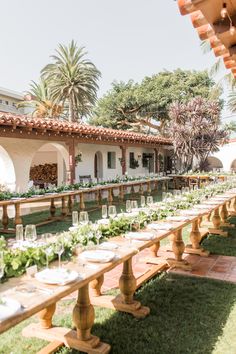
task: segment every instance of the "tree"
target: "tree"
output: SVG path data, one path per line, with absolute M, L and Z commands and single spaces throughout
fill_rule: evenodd
M 101 75 L 99 71 L 91 61 L 85 58 L 86 53 L 83 47 L 78 48 L 76 43 L 72 40 L 70 44 L 67 46 L 60 44 L 56 51 L 56 55 L 51 56 L 53 63 L 47 65 L 42 69 L 41 73 L 49 88 L 52 100 L 68 108 L 68 114 L 67 114 L 69 121 L 74 122 L 80 120 L 82 116 L 86 116 L 91 112 L 92 108 L 95 103 L 97 98 L 98 80 Z
M 171 104 L 169 112 L 171 123 L 169 129 L 170 136 L 173 141 L 174 151 L 177 157 L 182 160 L 184 172 L 192 168 L 194 158 L 198 159 L 200 171 L 206 167 L 206 162 L 208 155 L 219 150 L 219 147 L 225 143 L 229 135 L 228 130 L 220 127 L 220 107 L 218 102 L 198 97 L 193 99 L 186 103 L 176 102 Z
M 139 131 L 147 133 L 153 132 L 163 132 L 164 129 L 169 119 L 168 110 L 170 104 L 176 100 L 185 102 L 194 97 L 199 96 L 209 98 L 219 98 L 220 92 L 214 89 L 214 82 L 209 76 L 206 71 L 199 72 L 193 71 L 186 71 L 179 69 L 172 72 L 168 71 L 164 71 L 150 77 L 145 77 L 141 83 L 136 83 L 131 80 L 126 83 L 122 82 L 113 82 L 111 90 L 103 97 L 98 102 L 94 114 L 90 120 L 91 124 L 99 125 L 107 127 L 127 129 Z
M 25 96 L 25 100 L 18 105 L 20 107 L 28 107 L 33 110 L 32 113 L 33 117 L 50 118 L 58 118 L 62 113 L 63 109 L 62 105 L 54 103 L 50 95 L 49 89 L 46 81 L 42 77 L 38 84 L 33 81 L 30 85 L 30 89 Z

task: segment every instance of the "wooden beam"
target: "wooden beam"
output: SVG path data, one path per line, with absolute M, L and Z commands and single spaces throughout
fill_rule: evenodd
M 211 37 L 215 35 L 215 33 L 211 26 L 209 25 L 211 24 L 207 24 L 197 28 L 197 31 L 200 39 L 203 40 L 209 39 Z
M 193 4 L 191 0 L 178 0 L 178 4 L 181 15 L 186 15 L 191 13 L 197 10 Z
M 229 52 L 225 46 L 224 45 L 220 45 L 222 46 L 219 46 L 215 48 L 213 48 L 214 53 L 216 57 L 222 56 L 228 54 L 229 54 Z
M 197 28 L 204 25 L 208 24 L 207 20 L 206 19 L 200 10 L 196 11 L 191 14 L 191 20 L 194 28 Z

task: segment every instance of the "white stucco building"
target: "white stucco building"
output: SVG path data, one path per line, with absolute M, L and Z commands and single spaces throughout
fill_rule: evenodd
M 227 172 L 231 171 L 235 171 L 236 173 L 236 138 L 232 138 L 234 139 L 230 139 L 229 143 L 226 144 L 222 146 L 218 152 L 210 156 L 208 159 L 210 169 L 214 169 L 223 171 Z

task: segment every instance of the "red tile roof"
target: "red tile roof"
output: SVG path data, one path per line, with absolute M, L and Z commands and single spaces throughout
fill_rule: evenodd
M 12 127 L 13 129 L 20 128 L 30 130 L 34 129 L 38 130 L 51 131 L 57 133 L 66 134 L 83 137 L 88 137 L 95 138 L 99 137 L 101 140 L 106 139 L 125 141 L 148 144 L 172 144 L 171 139 L 166 138 L 161 136 L 147 135 L 142 134 L 128 131 L 97 127 L 84 124 L 72 123 L 65 121 L 58 120 L 54 119 L 34 118 L 28 116 L 11 114 L 11 113 L 0 112 L 0 130 L 4 127 Z

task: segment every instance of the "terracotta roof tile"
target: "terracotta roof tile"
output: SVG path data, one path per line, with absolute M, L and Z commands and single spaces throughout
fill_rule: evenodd
M 82 137 L 97 137 L 98 139 L 107 138 L 105 139 L 118 140 L 123 139 L 141 143 L 153 143 L 172 144 L 170 139 L 161 136 L 147 135 L 142 134 L 128 131 L 120 130 L 116 130 L 108 128 L 104 128 L 82 124 L 74 123 L 70 123 L 66 121 L 61 121 L 53 119 L 34 118 L 27 116 L 21 115 L 17 115 L 10 113 L 0 112 L 0 128 L 4 126 L 11 126 L 15 128 L 18 127 L 34 129 L 42 129 L 50 131 L 55 131 L 59 133 L 71 133 L 76 135 L 78 134 Z

